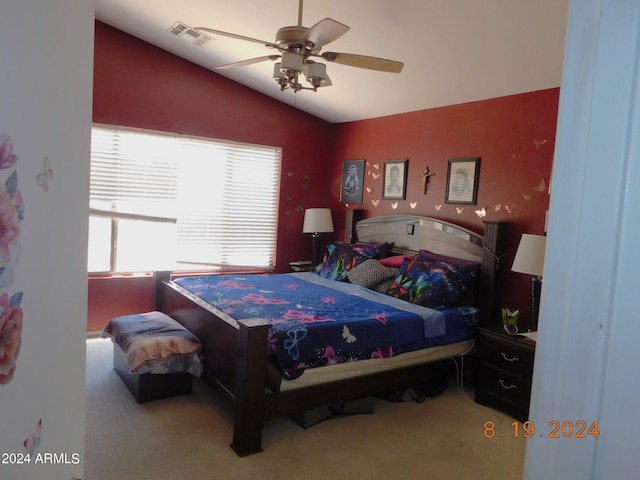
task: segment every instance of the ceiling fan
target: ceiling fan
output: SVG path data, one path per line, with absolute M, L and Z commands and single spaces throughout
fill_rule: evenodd
M 290 89 L 296 92 L 303 89 L 317 91 L 318 87 L 331 86 L 331 81 L 326 72 L 326 64 L 315 62 L 316 58 L 349 66 L 391 73 L 400 73 L 404 65 L 402 62 L 369 56 L 336 52 L 320 52 L 321 48 L 343 36 L 351 28 L 330 18 L 325 18 L 309 28 L 302 26 L 303 0 L 299 0 L 298 25 L 281 27 L 277 32 L 275 43 L 204 27 L 195 27 L 196 30 L 260 44 L 264 46 L 278 51 L 280 53 L 253 58 L 216 67 L 218 69 L 226 69 L 246 66 L 265 61 L 278 61 L 274 66 L 273 78 L 279 85 L 281 90 Z M 301 73 L 311 86 L 305 87 L 298 81 Z

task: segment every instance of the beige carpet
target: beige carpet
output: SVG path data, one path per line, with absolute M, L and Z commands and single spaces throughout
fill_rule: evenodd
M 263 440 L 264 452 L 240 459 L 229 446 L 232 435 L 231 413 L 207 386 L 196 381 L 192 395 L 156 401 L 138 405 L 113 370 L 110 340 L 87 340 L 87 403 L 85 469 L 85 480 L 146 479 L 162 480 L 239 479 L 319 479 L 348 478 L 417 479 L 522 479 L 525 441 L 510 434 L 513 418 L 474 403 L 470 391 L 460 392 L 453 378 L 446 393 L 422 403 L 391 403 L 376 398 L 374 414 L 346 416 L 331 419 L 305 430 L 288 417 L 272 420 L 264 427 Z M 501 426 L 504 436 L 487 439 L 483 436 L 483 425 L 488 419 Z

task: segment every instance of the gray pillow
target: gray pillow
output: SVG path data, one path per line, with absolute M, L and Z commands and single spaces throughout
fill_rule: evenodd
M 392 286 L 394 282 L 395 279 L 399 273 L 400 268 L 395 268 L 396 272 L 397 271 L 395 276 L 387 279 L 382 282 L 374 287 L 372 290 L 373 290 L 380 293 L 387 294 L 387 293 Z
M 351 283 L 362 286 L 369 289 L 373 289 L 380 284 L 387 280 L 395 278 L 398 274 L 399 269 L 382 265 L 378 260 L 373 259 L 369 259 L 347 271 L 347 277 Z

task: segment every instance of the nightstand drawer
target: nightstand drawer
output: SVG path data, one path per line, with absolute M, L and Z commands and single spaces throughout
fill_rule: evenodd
M 484 364 L 479 373 L 476 389 L 485 391 L 485 392 L 509 401 L 524 407 L 528 407 L 531 390 L 531 385 L 530 381 L 496 368 Z
M 511 373 L 517 375 L 530 379 L 532 377 L 534 357 L 534 352 L 488 338 L 482 338 L 481 352 L 482 362 L 501 369 L 506 370 Z

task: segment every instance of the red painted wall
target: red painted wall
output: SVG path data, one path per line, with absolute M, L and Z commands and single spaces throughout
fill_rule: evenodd
M 366 158 L 365 187 L 372 191 L 365 193 L 363 203 L 352 207 L 366 209 L 366 216 L 405 213 L 433 216 L 457 223 L 481 233 L 483 219 L 511 221 L 507 256 L 502 263 L 505 267 L 504 305 L 523 309 L 523 320 L 529 320 L 529 278 L 509 271 L 521 233 L 542 234 L 549 197 L 545 188 L 540 189 L 541 181 L 550 182 L 559 90 L 554 89 L 337 125 L 332 125 L 267 97 L 101 23 L 96 21 L 93 122 L 151 129 L 283 147 L 282 171 L 278 234 L 277 271 L 286 271 L 289 261 L 310 257 L 311 240 L 301 233 L 304 207 L 332 207 L 334 214 L 335 238 L 343 238 L 344 205 L 339 203 L 342 163 L 345 159 Z M 151 309 L 150 279 L 89 280 L 89 330 L 98 330 L 112 316 Z M 444 204 L 448 158 L 481 156 L 477 206 L 460 206 Z M 409 159 L 407 199 L 396 203 L 381 199 L 383 163 L 386 159 Z M 423 195 L 420 174 L 427 165 L 433 173 L 427 195 Z M 132 281 L 135 285 L 134 295 L 124 295 Z M 482 219 L 474 212 L 483 208 L 487 215 Z
M 102 23 L 96 21 L 93 122 L 142 128 L 251 143 L 279 146 L 283 148 L 278 238 L 277 266 L 279 270 L 286 270 L 289 261 L 308 253 L 302 232 L 303 211 L 297 210 L 295 205 L 310 206 L 330 206 L 325 195 L 333 144 L 335 126 L 295 109 L 137 39 Z
M 283 150 L 276 265 L 278 271 L 287 271 L 289 261 L 311 258 L 311 239 L 302 234 L 303 209 L 309 207 L 333 207 L 326 188 L 330 181 L 335 126 L 288 106 L 153 46 L 100 22 L 96 22 L 95 43 L 93 121 L 99 123 L 126 126 L 252 143 L 280 146 Z M 141 281 L 128 278 L 118 278 L 107 281 L 90 279 L 89 304 L 89 321 L 93 330 L 98 329 L 111 317 L 132 312 L 151 309 L 150 296 L 134 294 L 125 300 L 119 293 L 122 284 Z M 112 297 L 120 300 L 110 302 L 103 299 Z
M 363 203 L 349 206 L 366 210 L 366 217 L 393 214 L 415 214 L 436 217 L 459 224 L 479 233 L 483 232 L 483 220 L 504 220 L 510 222 L 508 253 L 501 264 L 505 267 L 503 305 L 521 309 L 523 322 L 530 321 L 530 280 L 526 275 L 509 272 L 522 233 L 543 234 L 554 148 L 559 88 L 494 99 L 342 124 L 337 129 L 332 182 L 334 198 L 339 199 L 342 163 L 346 159 L 366 159 Z M 445 204 L 448 159 L 460 157 L 481 157 L 477 206 Z M 382 200 L 383 170 L 384 160 L 408 159 L 407 195 L 405 201 Z M 423 193 L 421 173 L 428 167 L 435 175 L 431 177 L 427 194 Z M 344 220 L 335 220 L 341 226 Z
M 144 277 L 110 278 L 90 278 L 88 285 L 89 311 L 87 323 L 87 331 L 92 332 L 101 331 L 111 317 L 145 312 L 150 310 L 153 300 L 153 282 L 150 276 Z

